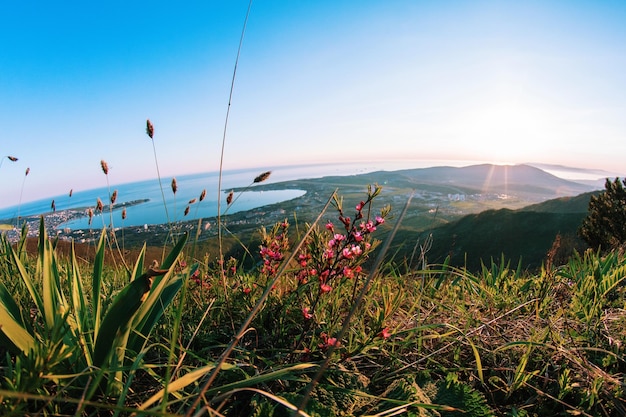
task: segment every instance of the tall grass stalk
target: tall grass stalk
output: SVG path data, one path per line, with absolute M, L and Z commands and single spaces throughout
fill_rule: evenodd
M 20 224 L 19 226 L 20 220 L 20 215 L 21 203 L 23 195 L 23 192 L 25 185 L 26 178 L 30 172 L 30 168 L 27 168 L 24 175 L 21 187 L 19 200 L 18 204 L 17 219 L 17 223 L 16 225 L 19 230 Z
M 218 180 L 217 212 L 219 255 L 221 260 L 223 260 L 223 250 L 221 228 L 221 200 L 224 158 L 225 147 L 230 113 L 236 77 L 238 65 L 240 57 L 248 21 L 252 4 L 252 0 L 250 0 L 248 6 L 245 16 L 238 47 L 235 60 L 231 82 L 227 107 L 223 129 Z
M 155 163 L 157 174 L 158 179 L 166 216 L 166 219 L 168 223 L 168 226 L 171 230 L 171 224 L 167 206 L 166 199 L 162 183 L 157 156 L 156 148 L 154 138 L 153 139 L 154 133 L 154 127 L 151 121 L 147 118 L 146 125 L 146 132 L 150 139 L 152 144 Z
M 193 243 L 191 254 L 191 259 L 195 259 L 196 250 L 199 239 L 202 232 L 202 227 L 203 219 L 199 217 L 195 237 Z M 197 218 L 197 213 L 199 209 L 200 203 L 205 199 L 206 195 L 206 189 L 203 189 L 198 199 L 198 203 L 196 205 L 195 211 L 194 218 Z
M 129 271 L 130 269 L 120 248 L 115 229 L 113 218 L 113 208 L 115 203 L 117 199 L 117 190 L 114 190 L 112 194 L 111 191 L 109 176 L 109 168 L 107 162 L 101 159 L 101 167 L 104 174 L 105 174 L 107 186 L 109 202 L 109 226 L 110 232 L 112 239 L 108 240 L 109 248 L 113 253 L 113 249 L 112 245 L 114 244 L 119 256 L 121 261 L 123 264 L 126 271 Z M 104 224 L 104 213 L 103 216 L 103 225 L 106 231 L 106 227 Z M 114 263 L 117 263 L 114 258 Z
M 223 130 L 221 147 L 218 179 L 217 212 L 218 242 L 219 260 L 223 263 L 224 261 L 222 231 L 221 199 L 225 146 L 230 112 L 232 101 L 236 77 L 239 60 L 241 53 L 244 38 L 253 0 L 250 0 L 248 6 L 245 16 L 237 51 L 232 75 L 228 101 Z M 223 268 L 220 268 L 222 280 L 224 286 L 227 305 L 230 301 L 226 289 L 226 278 Z M 231 315 L 231 321 L 234 332 L 234 322 Z

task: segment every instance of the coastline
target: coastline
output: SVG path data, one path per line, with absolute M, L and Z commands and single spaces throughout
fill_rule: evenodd
M 5 232 L 10 242 L 16 242 L 20 237 L 22 225 L 26 224 L 28 229 L 27 237 L 31 238 L 39 236 L 39 223 L 42 216 L 48 236 L 57 238 L 61 240 L 73 240 L 79 243 L 94 243 L 99 239 L 100 233 L 104 228 L 108 228 L 106 217 L 110 212 L 106 207 L 102 214 L 95 215 L 91 225 L 102 222 L 102 227 L 96 227 L 73 230 L 61 227 L 67 222 L 87 216 L 87 207 L 67 209 L 20 218 L 20 228 L 15 227 Z M 217 224 L 217 216 L 204 218 L 178 221 L 170 224 L 165 223 L 120 227 L 114 224 L 114 230 L 119 239 L 123 234 L 127 246 L 132 247 L 141 245 L 145 243 L 149 246 L 162 246 L 169 234 L 177 235 L 186 232 L 197 237 L 198 242 L 218 236 Z M 237 212 L 231 214 L 227 212 L 221 216 L 223 225 L 232 233 L 254 232 L 261 227 L 283 220 L 295 210 L 299 210 L 304 206 L 317 206 L 316 202 L 311 200 L 310 190 L 305 190 L 304 194 L 296 198 Z M 113 209 L 114 211 L 133 205 L 141 204 L 143 200 L 135 200 L 131 202 L 117 204 Z

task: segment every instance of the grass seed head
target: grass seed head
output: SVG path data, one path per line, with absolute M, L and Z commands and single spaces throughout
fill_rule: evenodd
M 172 191 L 175 195 L 176 193 L 178 188 L 177 186 L 177 182 L 175 176 L 172 180 L 171 185 Z
M 153 125 L 149 119 L 147 119 L 146 128 L 146 132 L 151 139 L 153 139 L 154 129 Z
M 54 213 L 56 210 L 55 200 L 53 199 L 51 203 L 51 209 Z
M 69 197 L 72 197 L 73 191 L 73 189 L 70 189 L 69 193 Z
M 28 175 L 30 172 L 30 168 L 28 167 L 25 172 L 25 176 L 29 176 Z
M 102 212 L 103 210 L 103 204 L 100 198 L 97 198 L 96 211 L 98 211 Z
M 117 200 L 117 196 L 118 192 L 117 190 L 114 190 L 113 194 L 111 196 L 111 204 L 115 204 L 116 200 Z
M 228 195 L 226 199 L 227 204 L 230 205 L 232 202 L 234 194 L 235 193 L 231 190 Z
M 197 201 L 196 198 L 192 198 L 194 199 L 189 200 L 188 204 L 190 204 L 190 205 L 195 203 Z
M 206 189 L 203 189 L 200 195 L 199 200 L 200 202 L 203 201 L 206 196 Z
M 258 176 L 254 179 L 253 183 L 259 183 L 264 181 L 268 179 L 271 174 L 271 171 L 266 171 Z
M 107 175 L 109 170 L 107 162 L 103 160 L 101 160 L 101 167 L 104 174 Z
M 188 205 L 185 209 L 184 214 L 184 216 L 187 216 L 189 214 L 190 208 Z
M 127 215 L 126 210 L 126 209 L 125 207 L 122 211 L 122 220 L 125 220 Z
M 18 158 L 13 156 L 7 156 L 7 157 L 10 161 L 14 162 L 18 161 Z

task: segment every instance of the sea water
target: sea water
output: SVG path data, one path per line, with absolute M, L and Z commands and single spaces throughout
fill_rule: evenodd
M 52 200 L 57 212 L 70 209 L 84 211 L 85 215 L 90 207 L 95 212 L 96 200 L 101 199 L 104 206 L 104 213 L 95 215 L 90 224 L 88 216 L 76 218 L 62 224 L 60 228 L 78 229 L 103 227 L 103 222 L 108 226 L 111 222 L 117 227 L 140 226 L 147 224 L 164 224 L 172 222 L 217 216 L 217 196 L 218 176 L 209 174 L 195 174 L 176 177 L 177 191 L 173 192 L 171 185 L 172 178 L 163 179 L 160 184 L 158 179 L 130 183 L 82 191 L 24 204 L 20 207 L 11 207 L 0 210 L 0 219 L 15 219 L 52 212 Z M 256 191 L 251 187 L 240 193 L 235 193 L 236 200 L 230 208 L 226 203 L 226 195 L 231 188 L 244 187 L 251 185 L 256 175 L 251 172 L 242 171 L 225 174 L 222 179 L 221 207 L 223 212 L 233 213 L 292 199 L 302 196 L 306 191 L 290 189 L 286 190 Z M 110 195 L 117 190 L 116 204 L 118 208 L 109 213 Z M 122 205 L 126 205 L 125 219 L 122 219 Z M 204 200 L 200 201 L 202 190 L 206 191 Z

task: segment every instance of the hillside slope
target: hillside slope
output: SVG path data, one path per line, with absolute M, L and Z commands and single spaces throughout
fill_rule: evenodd
M 422 242 L 428 234 L 432 234 L 433 244 L 427 255 L 428 263 L 440 263 L 449 255 L 453 265 L 466 267 L 471 270 L 479 270 L 482 262 L 489 262 L 491 258 L 498 259 L 503 255 L 515 265 L 520 260 L 525 268 L 534 269 L 540 267 L 557 236 L 561 235 L 561 248 L 560 257 L 566 256 L 573 249 L 584 249 L 584 243 L 577 237 L 577 230 L 587 213 L 587 209 L 592 193 L 587 193 L 574 197 L 567 197 L 550 200 L 517 210 L 502 209 L 485 211 L 480 213 L 467 215 L 456 221 L 428 230 L 420 235 Z

